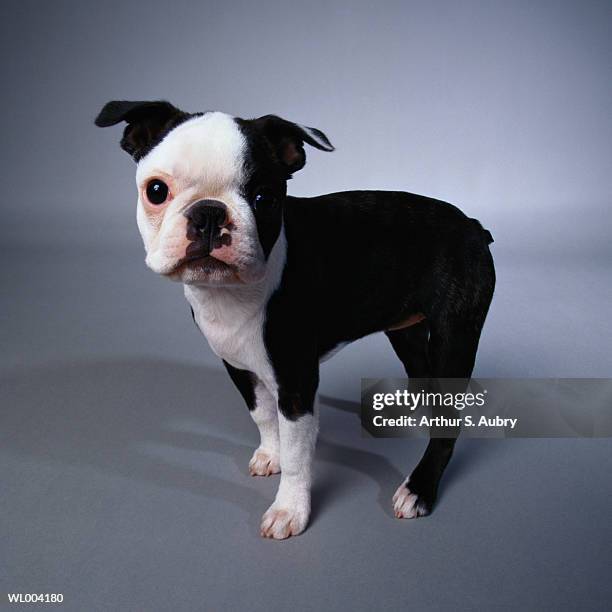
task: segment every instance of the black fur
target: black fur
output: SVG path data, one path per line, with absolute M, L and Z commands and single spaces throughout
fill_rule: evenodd
M 494 285 L 494 272 L 488 248 L 489 233 L 451 204 L 420 196 L 399 192 L 358 191 L 332 194 L 313 198 L 287 198 L 284 207 L 285 230 L 288 244 L 287 263 L 281 285 L 270 301 L 266 326 L 266 337 L 273 362 L 298 359 L 314 363 L 340 343 L 354 340 L 375 332 L 388 330 L 415 313 L 423 313 L 436 334 L 439 328 L 458 325 L 454 320 L 459 314 L 463 325 L 478 331 L 484 320 Z M 390 332 L 392 338 L 401 338 L 403 331 Z M 298 350 L 303 343 L 314 346 Z
M 313 139 L 303 127 L 274 115 L 267 115 L 247 122 L 239 120 L 242 126 L 250 123 L 255 130 L 260 132 L 265 138 L 269 146 L 267 158 L 272 160 L 283 168 L 286 178 L 290 178 L 291 174 L 303 168 L 307 159 L 303 147 L 305 143 L 324 151 L 333 151 L 334 147 L 323 132 L 315 128 L 306 128 L 315 134 L 319 140 Z
M 286 265 L 281 284 L 268 303 L 265 330 L 265 343 L 279 383 L 279 408 L 290 420 L 312 411 L 319 377 L 319 359 L 340 343 L 352 341 L 372 333 L 385 331 L 410 377 L 467 379 L 471 376 L 480 334 L 494 290 L 495 272 L 488 245 L 492 240 L 490 233 L 451 204 L 421 196 L 399 192 L 357 191 L 338 193 L 312 198 L 286 198 L 284 205 L 284 222 L 288 245 Z M 436 498 L 439 481 L 452 453 L 457 432 L 452 432 L 448 438 L 432 439 L 422 459 L 409 479 L 408 487 L 419 496 L 418 506 L 422 515 L 430 512 Z M 415 313 L 423 313 L 425 320 L 413 326 L 392 330 Z
M 255 397 L 255 378 L 252 373 L 246 370 L 242 370 L 234 367 L 224 360 L 222 361 L 229 375 L 241 394 L 249 410 L 254 410 L 256 398 Z
M 107 127 L 115 125 L 123 121 L 127 122 L 120 145 L 128 153 L 137 161 L 143 157 L 163 139 L 166 134 L 178 125 L 188 119 L 203 113 L 187 113 L 178 109 L 168 102 L 164 101 L 111 101 L 106 104 L 95 119 L 96 127 Z

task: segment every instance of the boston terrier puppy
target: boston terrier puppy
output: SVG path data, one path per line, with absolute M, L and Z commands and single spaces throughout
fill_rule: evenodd
M 100 128 L 126 122 L 120 146 L 137 161 L 136 178 L 138 192 L 137 221 L 146 251 L 146 265 L 158 274 L 182 283 L 196 323 L 238 388 L 262 437 L 249 464 L 250 474 L 264 476 L 281 473 L 277 496 L 261 521 L 261 535 L 280 540 L 305 531 L 310 515 L 313 456 L 318 428 L 318 410 L 315 403 L 321 361 L 345 344 L 377 332 L 385 333 L 410 378 L 470 378 L 479 340 L 494 289 L 495 273 L 488 245 L 492 242 L 491 234 L 451 204 L 410 193 L 386 191 L 349 191 L 308 198 L 287 196 L 287 181 L 306 164 L 305 143 L 324 152 L 335 150 L 323 132 L 270 115 L 245 120 L 219 112 L 187 113 L 164 101 L 111 101 L 104 106 L 95 122 Z M 392 501 L 397 518 L 411 518 L 429 515 L 436 499 L 439 481 L 453 451 L 456 436 L 431 438 L 421 462 L 399 487 Z

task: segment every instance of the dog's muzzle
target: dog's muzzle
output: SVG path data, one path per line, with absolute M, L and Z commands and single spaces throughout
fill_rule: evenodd
M 213 250 L 227 243 L 230 236 L 228 232 L 221 233 L 228 221 L 227 208 L 224 203 L 214 200 L 200 200 L 192 205 L 184 214 L 187 219 L 187 238 L 190 242 L 186 251 L 187 256 L 195 255 L 202 257 L 209 255 Z

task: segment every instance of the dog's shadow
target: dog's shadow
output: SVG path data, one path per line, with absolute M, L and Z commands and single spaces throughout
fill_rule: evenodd
M 402 464 L 406 466 L 406 473 L 401 473 L 385 456 L 377 455 L 373 465 L 369 464 L 369 453 L 357 457 L 360 471 L 369 475 L 380 485 L 379 502 L 388 515 L 392 515 L 389 499 L 389 487 L 398 486 L 415 466 L 424 450 L 426 441 L 422 440 L 411 439 L 405 440 L 406 452 L 409 448 L 412 453 L 402 453 Z M 476 465 L 484 464 L 495 452 L 500 440 L 472 439 L 464 439 L 457 445 L 452 459 L 444 473 L 438 494 L 438 501 L 442 498 L 446 492 L 456 486 L 460 486 L 463 479 Z M 353 414 L 358 418 L 362 406 L 357 402 L 320 394 L 319 399 L 322 404 Z M 339 463 L 344 463 L 344 459 L 352 457 L 351 449 L 345 448 L 335 460 Z
M 0 377 L 3 426 L 0 435 L 3 450 L 13 454 L 34 456 L 41 461 L 71 465 L 89 464 L 97 469 L 172 489 L 181 489 L 200 496 L 217 498 L 236 506 L 249 515 L 254 530 L 258 527 L 259 517 L 272 500 L 268 487 L 261 487 L 248 476 L 247 464 L 258 441 L 257 431 L 226 374 L 220 370 L 169 361 L 134 358 L 122 360 L 69 363 L 23 368 L 4 374 Z M 318 443 L 317 461 L 330 462 L 362 473 L 375 482 L 379 490 L 378 501 L 387 514 L 391 515 L 390 497 L 404 476 L 385 455 L 372 451 L 367 440 L 361 439 L 354 445 L 331 443 L 334 432 L 328 430 Z M 313 498 L 313 520 L 343 489 L 342 470 L 325 470 L 323 465 L 318 471 Z M 232 464 L 225 478 L 213 473 L 209 465 L 211 453 L 232 458 Z M 320 404 L 345 411 L 358 412 L 358 404 L 323 396 Z M 460 472 L 464 466 L 460 457 L 452 472 Z

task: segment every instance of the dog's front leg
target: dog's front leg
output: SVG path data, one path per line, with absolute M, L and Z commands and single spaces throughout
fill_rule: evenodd
M 270 393 L 262 382 L 258 380 L 254 386 L 255 402 L 251 415 L 259 430 L 260 436 L 260 445 L 255 451 L 249 463 L 249 471 L 252 476 L 268 476 L 280 472 L 279 454 L 280 450 L 279 435 L 279 427 L 275 397 Z
M 243 397 L 253 420 L 257 426 L 260 434 L 260 445 L 255 451 L 249 463 L 249 471 L 252 476 L 268 476 L 272 474 L 277 474 L 280 470 L 280 464 L 279 455 L 280 449 L 278 428 L 277 399 L 266 387 L 264 383 L 252 372 L 236 368 L 224 360 L 223 362 L 231 378 Z
M 261 526 L 261 536 L 277 539 L 284 539 L 290 536 L 299 534 L 306 528 L 310 514 L 311 502 L 312 468 L 314 451 L 318 429 L 318 412 L 315 408 L 314 396 L 315 391 L 293 393 L 279 389 L 278 411 L 280 443 L 281 480 L 275 501 L 263 516 Z

